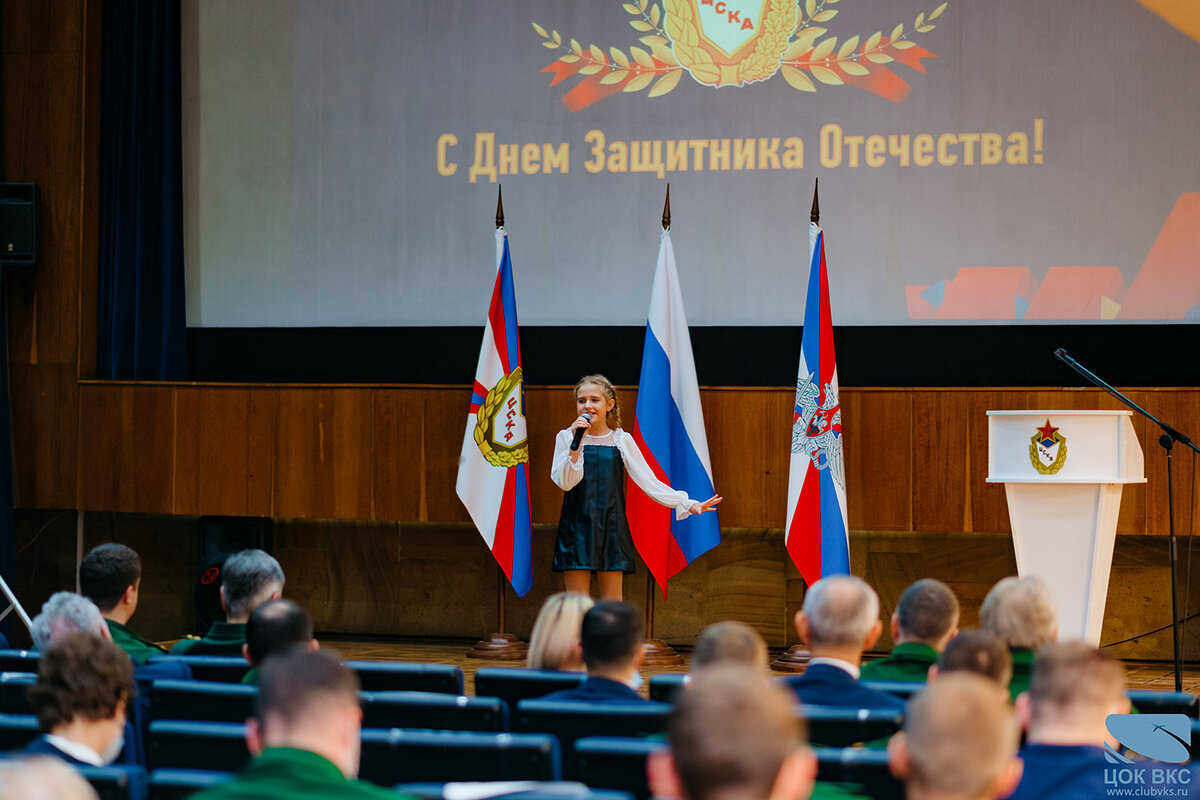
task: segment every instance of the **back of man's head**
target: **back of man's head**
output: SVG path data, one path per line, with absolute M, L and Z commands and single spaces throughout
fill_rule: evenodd
M 47 652 L 64 636 L 71 633 L 82 632 L 104 636 L 107 632 L 107 626 L 101 612 L 95 603 L 80 595 L 68 592 L 57 592 L 48 599 L 37 616 L 32 621 L 31 634 L 36 649 L 41 652 Z
M 1014 789 L 1020 778 L 1021 762 L 1016 758 L 1019 731 L 1006 697 L 986 678 L 965 671 L 943 676 L 931 683 L 909 703 L 903 734 L 897 736 L 889 746 L 889 759 L 894 773 L 906 781 L 909 798 L 976 799 L 1004 797 Z
M 1105 720 L 1109 714 L 1128 712 L 1129 708 L 1123 667 L 1117 659 L 1107 652 L 1082 642 L 1066 642 L 1047 645 L 1039 650 L 1034 659 L 1028 693 L 1018 699 L 1018 715 L 1026 722 L 1030 741 L 1039 743 L 1101 746 L 1105 738 Z
M 282 591 L 285 581 L 283 572 L 277 560 L 262 550 L 248 549 L 229 556 L 222 569 L 222 592 L 229 620 L 245 620 L 258 605 Z
M 720 663 L 733 662 L 761 670 L 765 670 L 767 666 L 767 647 L 762 637 L 755 629 L 744 623 L 736 621 L 725 621 L 708 626 L 696 641 L 690 664 L 693 671 L 709 667 Z
M 119 543 L 105 543 L 91 550 L 80 563 L 79 580 L 81 593 L 94 602 L 103 613 L 108 613 L 118 604 L 129 587 L 138 585 L 142 574 L 142 568 L 139 556 L 133 549 Z
M 1049 588 L 1043 580 L 1035 576 L 1021 577 L 1010 576 L 1001 580 L 989 591 L 980 609 L 981 628 L 990 631 L 1000 637 L 1010 649 L 1024 649 L 1035 650 L 1055 640 L 1057 635 L 1056 609 Z
M 862 579 L 852 575 L 834 575 L 819 580 L 810 587 L 805 595 L 801 612 L 807 625 L 807 637 L 810 648 L 831 647 L 863 649 L 864 643 L 879 622 L 879 599 L 875 591 Z
M 622 601 L 607 600 L 598 602 L 584 615 L 581 627 L 581 647 L 584 662 L 589 672 L 623 667 L 632 662 L 640 651 L 644 640 L 645 627 L 642 616 L 635 607 Z
M 967 629 L 959 632 L 946 646 L 937 663 L 938 676 L 942 676 L 956 671 L 966 671 L 975 673 L 991 679 L 999 686 L 1007 689 L 1012 677 L 1012 655 L 1005 643 L 993 633 L 978 629 Z
M 914 641 L 937 647 L 957 627 L 959 618 L 959 603 L 954 593 L 946 584 L 934 579 L 921 579 L 907 587 L 901 595 L 897 606 L 896 613 L 899 636 L 902 641 Z
M 246 630 L 247 658 L 252 665 L 259 665 L 269 657 L 282 654 L 296 647 L 309 648 L 313 639 L 313 623 L 309 614 L 297 604 L 287 599 L 273 599 L 265 602 L 256 607 L 249 617 Z
M 803 724 L 794 712 L 794 699 L 783 689 L 768 682 L 760 670 L 738 663 L 721 663 L 699 671 L 687 690 L 679 693 L 669 721 L 670 762 L 661 754 L 651 765 L 652 788 L 657 796 L 681 796 L 689 800 L 764 800 L 771 797 L 791 799 L 807 797 L 815 774 L 815 760 L 804 744 Z M 680 786 L 672 793 L 671 779 L 676 777 Z M 673 771 L 667 772 L 672 761 Z
M 37 715 L 40 730 L 50 732 L 75 720 L 97 721 L 111 719 L 118 709 L 123 710 L 133 693 L 133 667 L 131 659 L 118 645 L 89 633 L 77 632 L 64 635 L 47 651 L 41 654 L 37 681 L 29 691 L 29 698 Z M 123 715 L 118 722 L 124 723 Z

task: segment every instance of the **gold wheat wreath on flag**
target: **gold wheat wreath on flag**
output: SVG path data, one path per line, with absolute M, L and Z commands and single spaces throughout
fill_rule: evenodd
M 522 382 L 522 368 L 518 367 L 511 373 L 503 377 L 487 394 L 477 413 L 477 419 L 473 434 L 474 439 L 485 459 L 495 467 L 508 468 L 529 461 L 527 441 L 522 442 L 510 448 L 501 445 L 493 447 L 491 434 L 497 417 L 502 410 L 505 398 Z
M 718 52 L 703 30 L 698 7 L 710 0 L 633 0 L 620 5 L 631 17 L 628 24 L 639 33 L 638 46 L 603 48 L 595 44 L 586 45 L 535 22 L 531 23 L 545 48 L 562 53 L 541 71 L 552 74 L 551 87 L 571 77 L 582 79 L 562 97 L 569 110 L 577 111 L 616 93 L 648 92 L 650 98 L 663 96 L 676 88 L 685 72 L 704 87 L 739 86 L 765 81 L 779 73 L 791 87 L 803 92 L 816 92 L 818 85 L 854 87 L 899 103 L 912 88 L 893 70 L 900 65 L 924 73 L 923 60 L 937 56 L 916 44 L 912 36 L 934 31 L 934 21 L 947 9 L 944 1 L 931 12 L 918 14 L 910 29 L 900 22 L 886 36 L 881 29 L 867 36 L 854 35 L 841 41 L 825 27 L 838 15 L 837 0 L 764 0 L 756 34 L 734 54 Z

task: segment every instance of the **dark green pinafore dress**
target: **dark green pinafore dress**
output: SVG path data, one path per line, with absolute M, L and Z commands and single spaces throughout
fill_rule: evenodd
M 584 474 L 582 480 L 564 496 L 552 567 L 554 571 L 578 570 L 634 572 L 634 550 L 625 512 L 625 469 L 617 446 L 588 444 L 583 446 Z

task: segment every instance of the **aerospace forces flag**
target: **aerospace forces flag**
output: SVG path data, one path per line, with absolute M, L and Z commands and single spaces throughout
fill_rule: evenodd
M 690 498 L 704 500 L 714 495 L 711 466 L 690 339 L 669 232 L 664 224 L 651 297 L 636 407 L 633 436 L 648 465 L 660 481 L 688 494 Z M 636 548 L 665 595 L 668 579 L 721 541 L 718 513 L 712 512 L 676 520 L 673 510 L 655 502 L 629 479 L 626 503 L 628 522 Z
M 457 493 L 516 593 L 522 597 L 532 587 L 531 528 L 528 471 L 528 452 L 517 317 L 509 244 L 504 228 L 496 228 L 496 241 L 498 265 L 478 364 L 461 454 L 456 487 Z
M 849 571 L 847 506 L 844 476 L 842 426 L 827 280 L 824 238 L 820 227 L 817 196 L 815 190 L 809 235 L 809 274 L 792 431 L 788 495 L 788 513 L 785 540 L 787 551 L 808 586 L 825 576 Z

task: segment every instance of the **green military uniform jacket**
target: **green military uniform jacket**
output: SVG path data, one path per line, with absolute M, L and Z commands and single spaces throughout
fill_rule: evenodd
M 861 680 L 894 681 L 920 683 L 926 683 L 929 667 L 937 662 L 939 654 L 934 648 L 922 643 L 911 642 L 896 645 L 888 657 L 874 660 L 863 665 L 861 669 Z
M 1009 686 L 1010 696 L 1013 701 L 1023 692 L 1028 690 L 1030 685 L 1032 667 L 1035 654 L 1034 650 L 1019 648 L 1011 649 L 1013 673 Z
M 164 654 L 166 650 L 136 633 L 126 626 L 111 620 L 106 620 L 113 642 L 126 652 L 136 664 L 141 665 L 145 664 L 150 656 Z
M 245 642 L 245 623 L 230 623 L 218 621 L 214 622 L 207 635 L 200 639 L 182 639 L 171 648 L 171 654 L 182 655 L 242 656 L 242 646 Z
M 240 683 L 257 686 L 259 683 L 259 667 L 251 667 L 241 679 Z
M 278 800 L 367 800 L 402 800 L 408 796 L 367 782 L 345 778 L 338 767 L 323 757 L 308 751 L 284 747 L 268 749 L 254 759 L 230 781 L 194 794 L 191 800 L 257 800 L 261 798 L 274 798 Z

